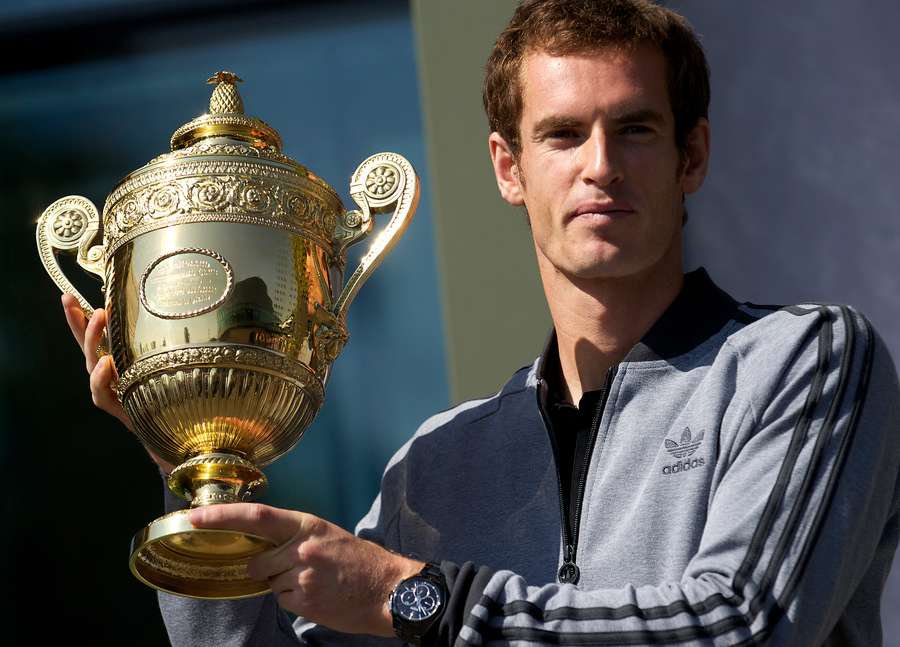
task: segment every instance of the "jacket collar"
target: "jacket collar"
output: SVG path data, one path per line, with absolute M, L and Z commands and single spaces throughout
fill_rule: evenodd
M 738 303 L 724 291 L 714 284 L 705 269 L 701 267 L 684 275 L 684 283 L 679 294 L 640 341 L 628 352 L 623 361 L 640 362 L 671 359 L 689 352 L 709 339 L 736 316 Z M 547 385 L 547 379 L 555 380 L 558 361 L 557 339 L 555 329 L 550 332 L 537 366 L 538 384 Z

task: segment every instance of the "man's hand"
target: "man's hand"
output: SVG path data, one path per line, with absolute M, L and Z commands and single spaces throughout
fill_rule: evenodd
M 268 582 L 282 607 L 315 623 L 346 633 L 362 633 L 380 636 L 393 636 L 392 620 L 387 604 L 389 594 L 402 579 L 416 574 L 424 567 L 424 563 L 392 553 L 374 543 L 361 539 L 330 523 L 313 515 L 251 503 L 209 505 L 191 510 L 190 521 L 196 528 L 222 528 L 247 532 L 270 539 L 279 546 L 254 558 L 249 562 L 248 573 L 252 578 Z
M 90 377 L 90 386 L 93 402 L 97 407 L 115 417 L 130 431 L 134 432 L 133 424 L 113 391 L 112 385 L 118 378 L 112 357 L 108 354 L 98 359 L 97 350 L 102 334 L 107 322 L 106 311 L 98 308 L 88 322 L 76 298 L 69 294 L 62 294 L 62 302 L 67 322 L 76 341 L 84 354 L 87 371 Z M 167 475 L 175 467 L 161 459 L 148 449 L 149 455 Z

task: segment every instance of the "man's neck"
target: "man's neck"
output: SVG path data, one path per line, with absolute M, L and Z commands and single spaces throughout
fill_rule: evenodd
M 561 393 L 572 403 L 577 405 L 583 393 L 602 388 L 608 368 L 622 360 L 631 348 L 641 339 L 678 295 L 683 284 L 680 253 L 676 259 L 668 259 L 640 274 L 618 278 L 577 279 L 563 275 L 543 259 L 539 259 L 542 281 L 556 332 L 561 372 Z

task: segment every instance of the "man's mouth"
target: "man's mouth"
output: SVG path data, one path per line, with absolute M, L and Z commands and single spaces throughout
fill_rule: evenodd
M 635 212 L 631 205 L 624 202 L 618 201 L 600 202 L 602 201 L 591 201 L 579 205 L 575 210 L 570 213 L 569 220 L 580 218 L 588 219 L 593 218 L 599 219 L 606 218 L 620 218 Z

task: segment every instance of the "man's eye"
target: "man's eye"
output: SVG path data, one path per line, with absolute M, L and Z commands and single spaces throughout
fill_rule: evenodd
M 579 137 L 579 133 L 573 129 L 556 129 L 548 133 L 548 138 L 555 139 L 570 139 Z
M 623 134 L 647 134 L 652 132 L 651 128 L 647 126 L 642 125 L 638 124 L 633 124 L 624 127 L 622 131 Z

